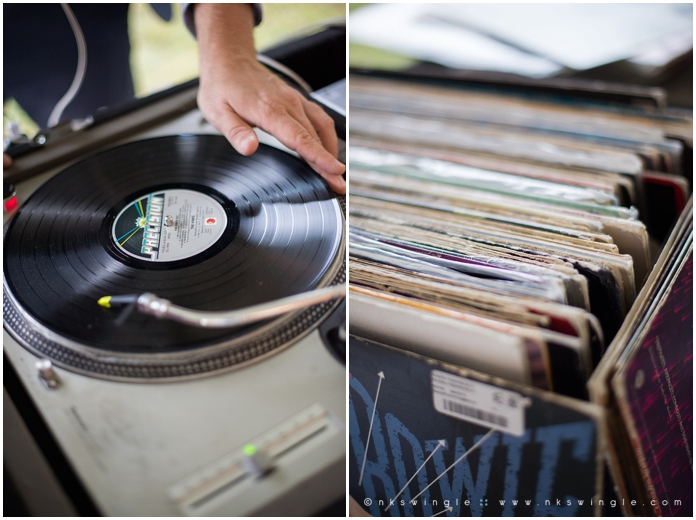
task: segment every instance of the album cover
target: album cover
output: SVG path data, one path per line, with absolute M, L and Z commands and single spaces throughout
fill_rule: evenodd
M 433 516 L 447 511 L 447 516 L 589 516 L 598 514 L 604 502 L 601 497 L 603 464 L 602 460 L 603 410 L 598 406 L 545 392 L 428 358 L 352 337 L 350 341 L 349 409 L 349 490 L 352 497 L 373 516 Z
M 665 295 L 637 341 L 629 345 L 628 356 L 614 377 L 612 384 L 646 486 L 655 512 L 661 516 L 693 516 L 693 263 L 693 253 L 691 247 Z
M 664 245 L 662 250 L 633 307 L 629 313 L 614 341 L 609 347 L 587 384 L 591 401 L 607 408 L 608 426 L 609 436 L 606 443 L 607 449 L 607 464 L 613 484 L 619 496 L 631 497 L 636 503 L 621 501 L 623 514 L 655 515 L 655 510 L 650 504 L 651 498 L 641 476 L 641 472 L 626 425 L 622 418 L 617 399 L 611 387 L 611 379 L 624 358 L 629 347 L 636 348 L 637 337 L 654 314 L 678 268 L 684 261 L 692 236 L 693 198 L 691 197 Z

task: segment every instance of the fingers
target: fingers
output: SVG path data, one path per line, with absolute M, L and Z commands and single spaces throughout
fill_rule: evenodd
M 3 154 L 3 168 L 7 168 L 11 166 L 12 162 L 12 160 L 10 156 L 8 154 L 4 153 Z
M 322 176 L 333 190 L 335 192 L 340 195 L 345 195 L 346 191 L 346 182 L 342 176 L 343 175 L 322 175 Z
M 338 156 L 338 141 L 333 120 L 316 104 L 308 100 L 293 89 L 284 85 L 281 94 L 283 109 L 301 125 L 335 158 Z
M 259 143 L 258 138 L 253 130 L 227 103 L 221 105 L 215 113 L 209 119 L 212 124 L 220 131 L 240 154 L 247 156 L 252 154 L 257 150 Z
M 335 157 L 338 155 L 338 138 L 336 133 L 334 121 L 317 105 L 302 98 L 303 106 L 306 114 L 309 120 L 315 129 L 325 149 Z
M 267 118 L 262 128 L 273 135 L 282 143 L 289 148 L 295 151 L 309 163 L 319 174 L 340 175 L 345 171 L 345 166 L 338 161 L 334 156 L 325 149 L 321 141 L 313 136 L 311 132 L 285 111 L 274 108 L 272 113 Z
M 251 126 L 257 126 L 273 136 L 308 162 L 311 167 L 324 178 L 334 191 L 340 194 L 345 193 L 345 181 L 341 176 L 345 171 L 345 166 L 337 160 L 338 150 L 338 140 L 332 119 L 317 105 L 308 101 L 300 94 L 286 85 L 263 69 L 260 76 L 255 68 L 246 72 L 252 78 L 240 84 L 244 87 L 219 89 L 214 86 L 205 88 L 208 83 L 202 83 L 198 95 L 198 105 L 206 119 L 223 134 L 236 150 L 243 155 L 250 155 L 258 149 L 259 141 Z M 243 70 L 237 74 L 245 76 Z
M 281 112 L 285 111 L 310 133 L 310 134 L 317 142 L 321 143 L 321 140 L 313 124 L 310 120 L 306 112 L 305 105 L 305 98 L 289 87 L 285 86 Z M 279 107 L 275 107 L 274 110 L 277 111 Z
M 265 130 L 275 136 L 282 144 L 295 151 L 308 162 L 311 167 L 324 178 L 331 188 L 338 194 L 346 194 L 346 183 L 342 176 L 345 171 L 345 166 L 336 159 L 338 152 L 338 142 L 332 120 L 317 106 L 307 102 L 308 107 L 313 107 L 331 121 L 331 128 L 313 109 L 296 117 L 291 116 L 284 107 L 274 106 L 267 120 L 267 125 L 260 125 Z M 316 127 L 313 121 L 317 121 Z
M 345 166 L 336 159 L 338 152 L 338 141 L 335 131 L 333 122 L 318 106 L 308 102 L 298 94 L 293 92 L 298 98 L 292 99 L 285 99 L 285 103 L 275 102 L 268 103 L 259 123 L 260 127 L 275 137 L 287 147 L 295 151 L 308 162 L 311 167 L 324 178 L 331 188 L 338 194 L 346 194 L 346 183 L 342 176 Z

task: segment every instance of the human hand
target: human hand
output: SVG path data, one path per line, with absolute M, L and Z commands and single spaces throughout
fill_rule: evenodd
M 3 168 L 7 168 L 11 166 L 12 162 L 12 160 L 10 156 L 8 154 L 4 153 L 3 154 Z
M 195 9 L 195 21 L 200 53 L 200 85 L 198 95 L 198 105 L 205 118 L 224 135 L 239 153 L 250 156 L 258 147 L 258 139 L 251 126 L 257 126 L 275 137 L 283 144 L 300 155 L 339 194 L 345 194 L 346 184 L 342 176 L 346 167 L 337 160 L 338 142 L 333 121 L 318 105 L 307 100 L 298 92 L 287 85 L 257 61 L 252 37 L 253 15 L 248 4 L 198 4 Z

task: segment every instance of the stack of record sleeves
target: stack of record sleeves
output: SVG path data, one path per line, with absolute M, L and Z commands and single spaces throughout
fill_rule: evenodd
M 589 403 L 588 380 L 610 352 L 613 367 L 594 381 L 604 398 L 619 357 L 612 352 L 626 350 L 614 385 L 633 377 L 627 355 L 640 347 L 627 341 L 648 327 L 643 310 L 637 318 L 636 299 L 644 308 L 673 281 L 679 279 L 690 227 L 692 119 L 686 112 L 482 88 L 352 76 L 350 87 L 350 295 L 352 444 L 351 495 L 372 501 L 371 514 L 391 514 L 377 503 L 392 500 L 390 485 L 400 490 L 433 440 L 450 437 L 442 469 L 457 460 L 456 454 L 488 435 L 478 454 L 457 463 L 472 469 L 487 457 L 487 480 L 466 491 L 477 506 L 486 496 L 494 502 L 477 513 L 474 506 L 457 505 L 458 513 L 495 515 L 598 514 L 605 505 L 603 485 L 604 454 L 617 430 L 607 433 L 606 402 Z M 375 398 L 372 372 L 384 371 L 383 393 L 392 381 L 393 394 L 383 394 L 377 407 L 384 421 L 396 416 L 419 447 L 411 458 L 389 449 L 380 474 L 366 441 L 368 433 L 376 434 L 368 401 Z M 527 407 L 521 418 L 451 389 L 458 385 L 451 377 L 517 394 Z M 398 502 L 405 496 L 413 497 L 439 475 L 435 468 L 424 466 L 421 485 L 415 478 L 393 505 L 406 514 L 435 514 L 439 508 Z M 431 499 L 451 500 L 457 466 L 443 476 L 452 484 L 427 488 Z M 545 444 L 542 430 L 562 424 L 582 436 L 574 439 L 559 437 Z M 422 381 L 422 402 L 414 398 L 418 368 L 422 363 L 440 366 Z M 653 266 L 665 240 L 670 248 L 659 258 L 673 270 L 656 278 Z M 412 412 L 399 411 L 399 383 L 412 399 Z M 450 422 L 427 432 L 417 424 L 427 418 Z M 628 396 L 622 407 L 624 421 L 636 416 Z M 630 512 L 631 489 L 639 487 L 640 471 L 635 486 L 622 489 L 629 501 L 620 507 Z M 582 503 L 556 505 L 556 497 L 579 498 Z M 517 439 L 517 460 L 511 453 L 509 435 Z M 386 369 L 399 365 L 398 356 L 409 360 L 400 371 Z M 619 438 L 632 453 L 625 429 Z M 559 457 L 552 468 L 544 465 L 552 455 Z M 521 492 L 535 499 L 525 506 Z M 514 486 L 509 472 L 517 466 Z M 565 416 L 558 408 L 583 417 Z M 521 419 L 522 427 L 506 428 Z

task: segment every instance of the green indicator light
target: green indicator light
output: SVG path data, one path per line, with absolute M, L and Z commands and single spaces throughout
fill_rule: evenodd
M 255 446 L 250 444 L 248 444 L 244 446 L 243 450 L 245 455 L 249 456 L 253 456 L 256 452 L 257 451 Z

